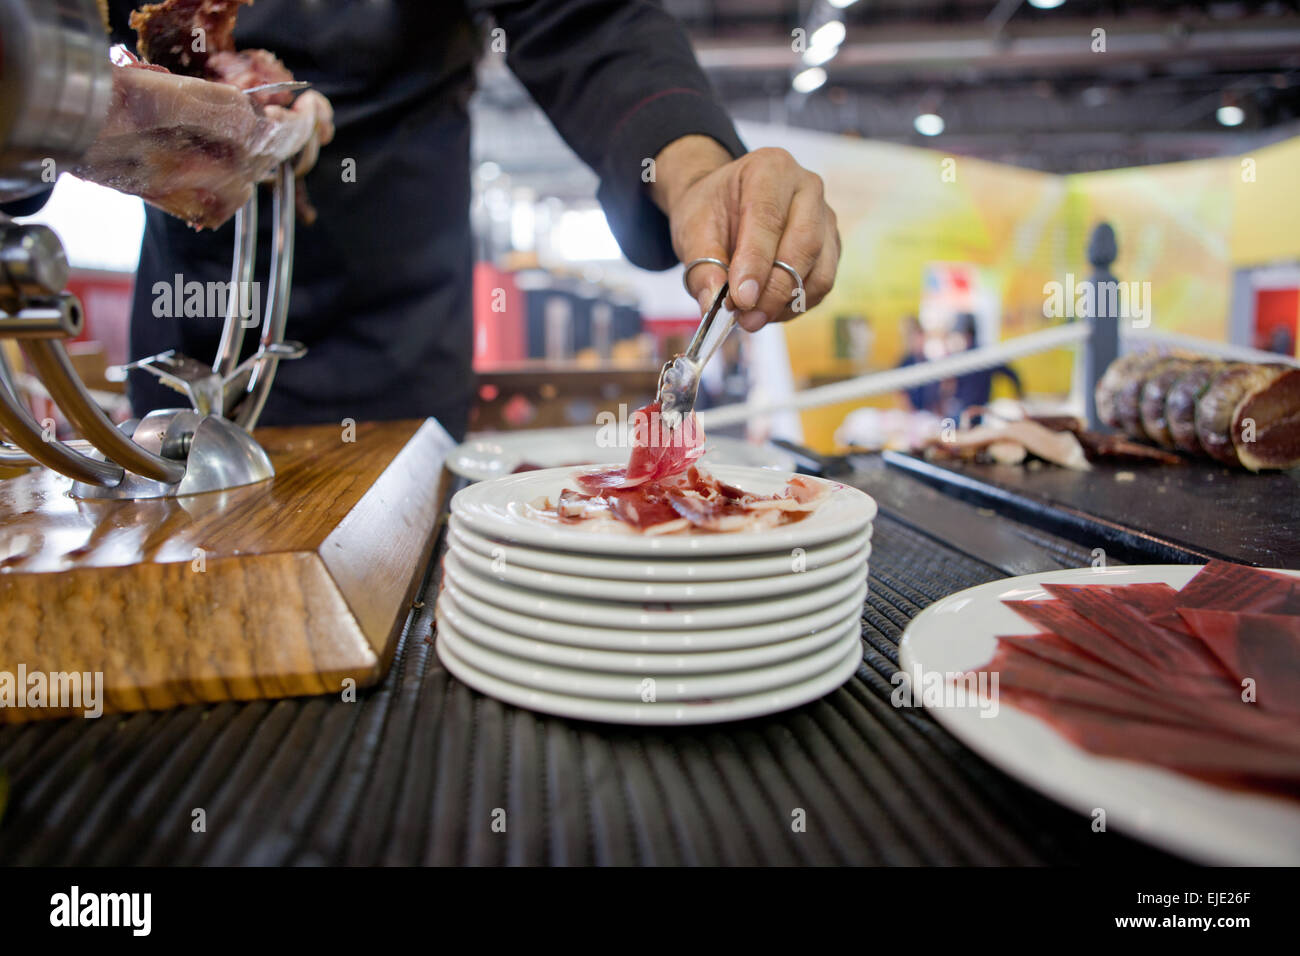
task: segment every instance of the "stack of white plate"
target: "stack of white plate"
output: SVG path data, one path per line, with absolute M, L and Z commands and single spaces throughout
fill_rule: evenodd
M 707 723 L 777 712 L 819 698 L 847 680 L 861 661 L 860 622 L 876 503 L 863 492 L 833 482 L 818 509 L 804 519 L 767 530 L 658 536 L 550 522 L 529 513 L 528 503 L 544 496 L 554 500 L 580 470 L 569 467 L 522 473 L 474 484 L 455 495 L 437 610 L 437 651 L 444 665 L 465 684 L 511 704 L 551 714 L 608 722 L 648 724 Z M 720 480 L 763 495 L 781 491 L 790 475 L 760 468 L 717 466 L 709 470 Z

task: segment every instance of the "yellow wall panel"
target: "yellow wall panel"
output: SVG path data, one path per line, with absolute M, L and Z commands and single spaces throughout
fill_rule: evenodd
M 1300 260 L 1300 138 L 1293 139 L 1248 153 L 1232 161 L 1229 180 L 1234 213 L 1231 230 L 1231 261 L 1237 266 L 1256 266 L 1275 262 Z

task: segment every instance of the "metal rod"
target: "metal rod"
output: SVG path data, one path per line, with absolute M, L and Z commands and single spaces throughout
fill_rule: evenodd
M 18 390 L 15 384 L 12 370 L 10 367 L 2 344 L 0 344 L 0 389 L 7 390 L 17 397 Z
M 81 482 L 101 486 L 117 486 L 124 477 L 124 468 L 111 462 L 95 460 L 79 454 L 58 441 L 46 441 L 41 427 L 8 387 L 0 387 L 0 425 L 13 441 L 30 456 L 30 461 L 43 465 Z M 7 463 L 25 465 L 31 463 L 24 459 L 18 459 L 12 451 L 6 448 L 3 459 Z
M 255 187 L 250 198 L 235 214 L 235 249 L 232 266 L 231 293 L 228 299 L 224 325 L 217 355 L 212 370 L 223 378 L 228 377 L 238 365 L 246 328 L 241 310 L 246 303 L 251 301 L 252 279 L 255 267 L 258 214 L 258 193 Z
M 53 338 L 60 339 L 74 337 L 81 333 L 83 325 L 83 313 L 75 296 L 64 294 L 35 306 L 29 301 L 16 313 L 0 313 L 0 335 L 25 338 Z
M 21 467 L 41 464 L 25 451 L 5 442 L 0 442 L 0 466 Z M 82 439 L 60 441 L 63 447 L 83 454 L 96 451 L 92 444 Z
M 1026 334 L 992 346 L 985 346 L 946 357 L 901 368 L 866 374 L 852 379 L 812 388 L 774 401 L 730 404 L 698 412 L 699 423 L 706 429 L 744 422 L 756 416 L 789 409 L 799 410 L 843 402 L 899 390 L 996 366 L 1009 360 L 1056 349 L 1071 347 L 1087 341 L 1090 330 L 1086 323 L 1074 322 Z
M 287 319 L 294 252 L 295 183 L 293 165 L 287 162 L 279 167 L 273 194 L 273 218 L 275 225 L 272 243 L 270 285 L 260 345 L 264 353 L 254 368 L 247 389 L 247 397 L 239 406 L 235 416 L 235 421 L 251 434 L 267 401 L 279 359 L 272 348 L 283 341 Z
M 96 404 L 73 367 L 61 341 L 40 339 L 22 341 L 22 348 L 35 373 L 42 381 L 53 400 L 75 428 L 110 460 L 143 477 L 167 484 L 176 484 L 185 476 L 185 466 L 183 462 L 163 458 L 147 451 L 132 441 L 119 430 Z

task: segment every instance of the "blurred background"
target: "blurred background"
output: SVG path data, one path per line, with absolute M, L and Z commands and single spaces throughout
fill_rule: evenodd
M 1059 0 L 664 0 L 684 26 L 748 147 L 781 146 L 823 177 L 843 235 L 843 257 L 837 286 L 825 302 L 787 327 L 734 337 L 710 370 L 702 406 L 783 394 L 1012 337 L 1066 320 L 1045 313 L 1045 285 L 1091 274 L 1084 250 L 1095 224 L 1109 221 L 1119 238 L 1118 279 L 1149 284 L 1153 327 L 1295 355 L 1300 297 L 1300 15 L 1297 2 L 1150 2 Z M 595 201 L 596 179 L 565 146 L 496 53 L 484 52 L 474 118 L 475 355 L 480 401 L 472 427 L 480 430 L 592 423 L 598 411 L 648 399 L 664 358 L 679 350 L 699 318 L 677 270 L 651 274 L 625 263 Z M 58 228 L 70 253 L 89 322 L 78 360 L 90 382 L 108 393 L 121 388 L 100 370 L 124 359 L 127 314 L 143 216 L 138 201 L 65 177 L 38 219 Z M 742 429 L 752 437 L 784 436 L 819 450 L 903 442 L 916 421 L 961 411 L 952 389 L 935 388 L 756 420 Z M 991 398 L 1018 396 L 1041 411 L 1073 407 L 1071 354 L 1063 351 L 1019 360 L 993 379 Z

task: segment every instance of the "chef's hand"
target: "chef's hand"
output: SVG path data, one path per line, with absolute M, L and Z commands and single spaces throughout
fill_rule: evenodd
M 800 166 L 785 149 L 762 148 L 735 160 L 712 137 L 692 135 L 673 141 L 655 157 L 655 181 L 651 186 L 651 197 L 669 218 L 674 251 L 682 262 L 710 256 L 731 264 L 728 271 L 706 263 L 694 267 L 686 279 L 703 313 L 724 281 L 730 284 L 730 305 L 739 310 L 738 323 L 751 333 L 770 321 L 785 321 L 820 302 L 833 285 L 841 250 L 835 215 L 824 199 L 822 178 Z M 778 259 L 791 265 L 804 278 L 805 302 L 795 302 L 795 282 L 785 269 L 772 265 Z
M 312 170 L 318 158 L 320 148 L 333 140 L 335 133 L 332 106 L 326 97 L 314 90 L 307 90 L 298 95 L 289 106 L 278 102 L 262 103 L 261 110 L 263 115 L 272 120 L 282 120 L 293 113 L 313 120 L 312 134 L 294 158 L 294 174 L 300 178 Z M 254 95 L 288 99 L 289 93 L 278 92 Z
M 314 166 L 318 158 L 320 147 L 327 145 L 333 140 L 335 133 L 332 107 L 327 98 L 315 90 L 307 90 L 298 96 L 292 106 L 292 111 L 314 117 L 315 123 L 313 135 L 299 154 L 295 166 L 295 174 L 299 177 L 305 176 Z

